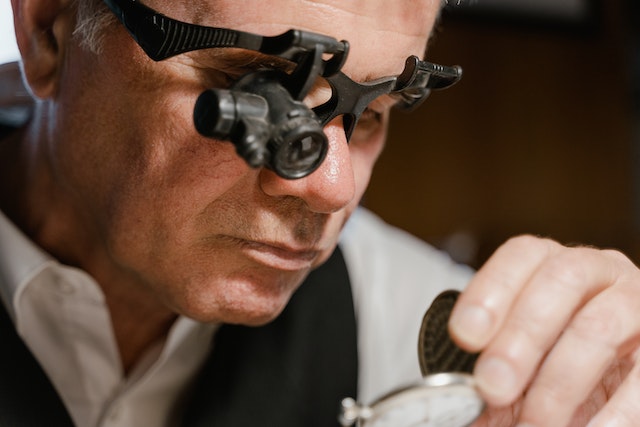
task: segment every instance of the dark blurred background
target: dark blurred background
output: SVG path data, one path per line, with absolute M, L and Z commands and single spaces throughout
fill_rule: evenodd
M 508 237 L 523 233 L 548 236 L 568 244 L 578 243 L 618 248 L 640 262 L 640 1 L 632 0 L 479 0 L 475 2 L 450 0 L 428 52 L 428 60 L 448 65 L 459 64 L 465 69 L 462 82 L 444 92 L 434 92 L 421 108 L 410 115 L 394 112 L 388 145 L 378 165 L 364 203 L 388 221 L 445 250 L 459 260 L 477 267 Z

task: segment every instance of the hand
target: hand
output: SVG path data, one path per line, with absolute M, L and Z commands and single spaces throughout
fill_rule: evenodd
M 638 427 L 640 421 L 640 270 L 620 252 L 585 247 L 569 248 L 550 240 L 524 236 L 512 239 L 502 246 L 478 272 L 455 306 L 449 326 L 454 340 L 465 350 L 483 352 L 477 362 L 474 374 L 480 391 L 490 407 L 474 426 L 491 427 L 517 426 L 538 427 L 586 426 L 591 420 L 589 427 Z

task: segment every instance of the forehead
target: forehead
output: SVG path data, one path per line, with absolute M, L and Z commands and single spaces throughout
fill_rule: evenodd
M 145 0 L 144 3 L 173 18 L 202 25 L 224 27 L 266 35 L 276 35 L 293 28 L 316 32 L 334 37 L 339 40 L 348 40 L 351 46 L 348 60 L 343 71 L 355 76 L 358 70 L 367 70 L 368 75 L 360 74 L 360 78 L 368 79 L 383 75 L 396 74 L 402 70 L 406 57 L 413 54 L 423 58 L 426 43 L 439 9 L 440 0 L 271 0 L 267 1 L 253 0 Z

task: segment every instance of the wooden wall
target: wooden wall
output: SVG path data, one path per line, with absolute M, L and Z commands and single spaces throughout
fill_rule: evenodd
M 440 247 L 454 246 L 455 255 L 477 267 L 504 240 L 515 234 L 530 233 L 552 237 L 566 243 L 581 243 L 620 248 L 634 256 L 639 235 L 635 220 L 634 203 L 632 123 L 625 9 L 618 1 L 606 0 L 593 23 L 585 27 L 512 23 L 507 19 L 446 15 L 429 51 L 428 58 L 437 63 L 463 65 L 465 75 L 459 84 L 445 91 L 434 93 L 419 110 L 409 115 L 394 113 L 388 144 L 378 165 L 364 204 L 387 220 Z

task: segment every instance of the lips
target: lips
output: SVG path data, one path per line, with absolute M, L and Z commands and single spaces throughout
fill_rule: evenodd
M 241 251 L 249 258 L 256 262 L 272 268 L 287 271 L 296 271 L 309 269 L 320 254 L 320 250 L 304 248 L 293 248 L 279 243 L 263 242 L 239 239 Z

